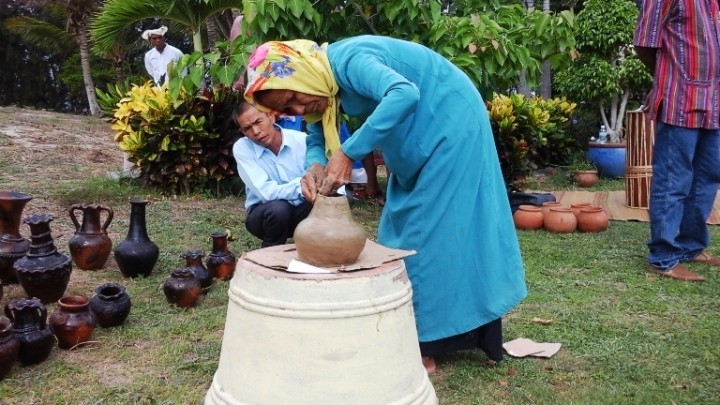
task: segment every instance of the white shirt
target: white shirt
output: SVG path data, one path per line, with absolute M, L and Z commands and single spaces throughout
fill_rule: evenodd
M 172 61 L 176 61 L 184 55 L 182 51 L 168 44 L 166 44 L 162 52 L 158 52 L 154 47 L 146 53 L 144 58 L 146 70 L 156 84 L 160 86 L 160 81 L 163 75 L 166 75 L 167 71 L 167 65 Z

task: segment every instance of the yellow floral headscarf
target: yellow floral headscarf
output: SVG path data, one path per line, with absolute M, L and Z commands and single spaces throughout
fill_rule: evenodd
M 248 62 L 248 83 L 244 96 L 247 101 L 256 105 L 253 95 L 257 91 L 274 89 L 295 91 L 311 95 L 328 97 L 328 107 L 322 114 L 309 114 L 304 116 L 305 120 L 312 123 L 322 120 L 325 142 L 325 154 L 329 157 L 331 153 L 340 147 L 338 120 L 339 112 L 337 94 L 339 89 L 332 72 L 326 52 L 326 43 L 322 47 L 312 41 L 306 40 L 294 40 L 292 41 L 273 41 L 264 43 L 255 49 Z

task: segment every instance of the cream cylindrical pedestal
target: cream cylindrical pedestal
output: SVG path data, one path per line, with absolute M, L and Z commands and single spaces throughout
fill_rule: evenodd
M 205 399 L 205 404 L 295 404 L 438 404 L 438 399 L 422 364 L 411 299 L 412 289 L 402 260 L 390 262 L 374 269 L 332 274 L 297 274 L 274 270 L 245 260 L 240 260 L 230 285 L 228 310 L 218 369 Z

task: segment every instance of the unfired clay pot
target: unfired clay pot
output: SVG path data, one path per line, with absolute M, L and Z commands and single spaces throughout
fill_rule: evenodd
M 544 216 L 547 215 L 552 207 L 562 207 L 562 204 L 559 202 L 546 202 L 544 203 L 543 203 L 541 208 Z
M 546 230 L 558 233 L 570 233 L 576 231 L 577 220 L 571 209 L 563 207 L 554 207 L 550 209 L 550 211 L 544 218 L 544 226 Z
M 352 264 L 356 262 L 365 245 L 366 239 L 366 232 L 359 224 L 355 222 L 352 216 L 347 198 L 342 195 L 324 196 L 318 195 L 309 216 L 296 227 L 293 238 L 297 249 L 299 259 L 306 263 L 321 267 L 329 267 Z
M 576 217 L 580 214 L 581 209 L 592 205 L 592 204 L 588 202 L 584 202 L 582 203 L 577 203 L 571 204 L 571 209 L 573 213 Z
M 540 207 L 529 205 L 520 205 L 513 215 L 514 224 L 516 229 L 527 230 L 537 230 L 543 228 L 543 220 L 544 216 Z
M 599 179 L 598 172 L 594 170 L 587 170 L 585 171 L 576 171 L 573 175 L 573 180 L 578 186 L 587 188 L 592 186 L 598 183 Z

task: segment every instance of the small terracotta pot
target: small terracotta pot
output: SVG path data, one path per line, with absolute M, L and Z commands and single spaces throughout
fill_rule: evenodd
M 537 230 L 543 228 L 543 220 L 544 216 L 540 207 L 529 205 L 520 205 L 513 215 L 514 224 L 516 229 L 527 230 Z
M 542 206 L 542 210 L 543 216 L 547 215 L 550 211 L 550 208 L 555 207 L 563 207 L 561 206 L 563 205 L 556 201 L 551 201 L 553 202 L 544 202 Z
M 580 211 L 582 208 L 591 206 L 592 204 L 588 202 L 584 202 L 582 203 L 577 203 L 571 204 L 571 206 L 570 207 L 573 213 L 576 217 L 579 215 Z
M 585 188 L 590 187 L 598 183 L 599 179 L 598 172 L 595 170 L 588 170 L 586 171 L 576 171 L 573 175 L 573 182 L 579 186 Z
M 70 349 L 80 344 L 91 340 L 92 335 L 97 323 L 96 316 L 90 311 L 90 300 L 86 297 L 81 295 L 63 296 L 58 302 L 58 306 L 55 312 L 52 313 L 49 319 L 49 323 L 54 333 L 58 340 L 58 347 L 65 349 Z
M 570 208 L 562 207 L 554 207 L 550 209 L 550 211 L 544 218 L 544 226 L 546 230 L 558 233 L 569 233 L 574 232 L 577 226 L 577 219 Z
M 609 217 L 602 207 L 588 206 L 581 209 L 579 214 L 577 217 L 577 229 L 581 232 L 600 232 L 606 230 L 609 225 Z

